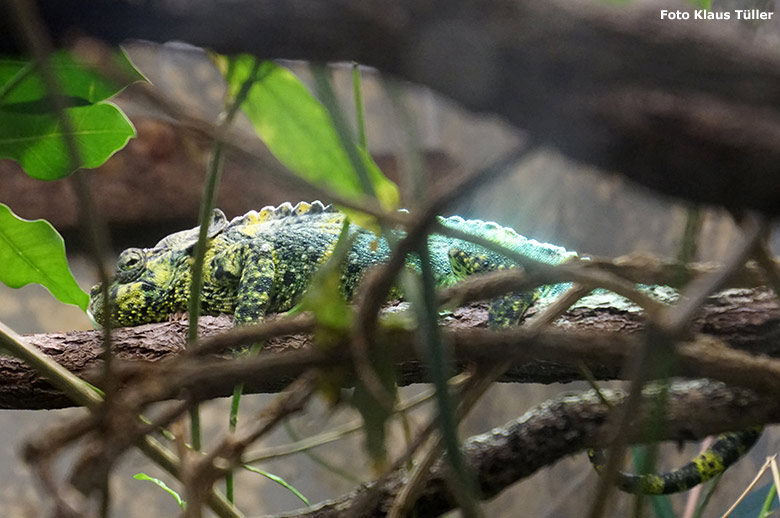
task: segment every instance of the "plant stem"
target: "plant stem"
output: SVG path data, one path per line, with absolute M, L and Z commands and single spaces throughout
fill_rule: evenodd
M 198 240 L 195 246 L 191 275 L 191 283 L 188 310 L 188 344 L 193 344 L 198 340 L 198 319 L 201 307 L 201 299 L 203 267 L 208 240 L 209 225 L 214 208 L 217 190 L 221 176 L 224 160 L 225 147 L 222 141 L 217 141 L 214 146 L 206 177 L 206 182 L 199 212 L 199 233 Z M 235 97 L 221 117 L 220 130 L 224 132 L 231 124 L 238 110 L 245 100 L 256 77 L 260 66 L 260 61 L 256 61 L 250 74 Z M 191 443 L 194 450 L 200 450 L 202 446 L 199 411 L 197 406 L 190 409 L 191 433 Z
M 29 344 L 19 335 L 0 321 L 0 347 L 24 362 L 53 385 L 67 395 L 74 403 L 94 410 L 102 402 L 102 397 L 85 382 L 64 368 L 35 347 Z
M 352 62 L 353 93 L 356 112 L 358 135 L 358 145 L 365 150 L 367 150 L 367 136 L 365 122 L 365 115 L 362 97 L 360 71 L 358 62 Z
M 239 383 L 234 388 L 231 403 L 229 418 L 229 430 L 233 433 L 236 429 L 238 418 L 238 414 L 240 402 L 242 396 L 244 385 L 243 383 Z M 231 469 L 225 476 L 226 490 L 226 497 L 230 503 L 234 503 L 234 473 Z M 259 342 L 261 343 L 253 344 L 248 354 L 251 356 L 257 353 L 262 349 L 264 342 Z
M 436 292 L 433 271 L 426 243 L 419 247 L 421 278 L 421 299 L 416 306 L 420 326 L 423 336 L 424 351 L 430 362 L 430 374 L 435 388 L 438 407 L 438 419 L 442 440 L 453 474 L 452 481 L 457 493 L 456 497 L 464 517 L 477 517 L 481 515 L 477 501 L 474 480 L 461 451 L 457 433 L 457 422 L 455 414 L 455 405 L 451 396 L 448 382 L 452 368 L 452 359 L 442 342 L 438 322 L 438 308 L 436 302 Z
M 772 484 L 763 505 L 761 510 L 758 515 L 758 518 L 764 518 L 768 516 L 773 502 L 776 496 L 777 492 L 776 485 Z
M 316 92 L 330 113 L 340 141 L 358 177 L 362 190 L 371 197 L 378 198 L 375 190 L 365 163 L 356 145 L 351 131 L 346 121 L 327 72 L 323 66 L 317 65 L 312 69 L 315 82 Z

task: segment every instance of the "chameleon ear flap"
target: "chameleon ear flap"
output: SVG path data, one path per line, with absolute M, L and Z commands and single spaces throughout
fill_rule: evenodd
M 170 248 L 181 249 L 187 252 L 190 252 L 198 240 L 199 232 L 199 227 L 175 233 L 168 236 L 155 245 L 155 249 L 164 248 Z M 219 234 L 229 224 L 225 215 L 220 209 L 214 209 L 207 234 L 208 238 L 212 238 Z
M 212 216 L 209 225 L 207 235 L 208 239 L 212 239 L 216 236 L 227 226 L 228 222 L 224 213 L 220 209 L 216 208 L 212 211 Z M 187 243 L 186 249 L 188 253 L 192 253 L 199 236 L 199 226 L 189 231 L 192 233 L 190 237 L 190 242 Z
M 220 209 L 216 208 L 213 211 L 211 220 L 209 224 L 208 237 L 211 238 L 215 237 L 218 234 L 227 226 L 228 222 L 226 216 Z

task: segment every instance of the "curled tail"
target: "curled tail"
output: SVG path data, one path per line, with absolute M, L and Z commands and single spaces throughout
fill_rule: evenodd
M 618 472 L 616 482 L 617 488 L 630 493 L 639 493 L 657 495 L 674 493 L 686 491 L 722 473 L 729 467 L 749 451 L 761 435 L 762 427 L 755 427 L 742 431 L 726 433 L 719 436 L 712 446 L 686 464 L 671 471 L 658 474 L 649 474 L 641 475 L 622 472 Z M 588 456 L 595 469 L 600 473 L 605 463 L 605 456 L 603 450 L 589 450 Z

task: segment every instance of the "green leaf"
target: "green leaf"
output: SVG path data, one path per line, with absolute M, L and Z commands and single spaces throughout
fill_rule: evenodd
M 19 218 L 5 205 L 0 202 L 0 281 L 12 288 L 19 288 L 31 283 L 37 283 L 46 287 L 56 298 L 65 303 L 78 306 L 85 311 L 90 298 L 77 284 L 67 264 L 63 239 L 47 221 L 41 220 L 30 221 Z
M 269 473 L 249 465 L 243 465 L 242 467 L 247 470 L 261 475 L 271 480 L 284 487 L 290 491 L 297 497 L 308 507 L 310 507 L 310 504 L 307 498 L 294 487 L 280 477 L 276 475 Z
M 351 306 L 342 292 L 341 285 L 344 261 L 354 242 L 355 236 L 349 236 L 349 224 L 345 219 L 335 246 L 329 258 L 318 270 L 313 277 L 302 300 L 292 311 L 312 311 L 317 319 L 318 327 L 316 333 L 320 335 L 317 342 L 321 345 L 333 343 L 338 338 L 342 338 L 342 334 L 347 333 L 352 323 L 352 311 Z
M 130 83 L 145 79 L 141 73 L 134 67 L 123 50 L 117 53 L 113 65 L 130 80 L 124 84 L 118 84 L 105 78 L 90 68 L 80 64 L 67 52 L 59 51 L 52 54 L 48 64 L 54 72 L 64 96 L 82 100 L 90 104 L 105 100 L 117 94 Z M 48 92 L 32 61 L 9 57 L 0 57 L 0 105 L 32 102 L 47 98 Z M 3 85 L 13 85 L 7 90 Z
M 153 483 L 174 497 L 178 504 L 181 509 L 186 509 L 186 502 L 182 499 L 178 493 L 166 485 L 162 480 L 152 477 L 151 477 L 144 473 L 139 473 L 133 476 L 134 479 L 144 481 L 148 481 Z
M 0 157 L 10 158 L 18 162 L 28 175 L 41 180 L 52 180 L 66 177 L 74 171 L 63 138 L 63 131 L 56 115 L 52 113 L 17 112 L 12 105 L 0 109 Z M 81 167 L 92 168 L 100 166 L 135 135 L 135 131 L 131 123 L 124 113 L 110 102 L 66 109 L 80 153 L 82 162 Z
M 364 430 L 365 448 L 372 460 L 377 471 L 385 471 L 387 464 L 386 434 L 387 428 L 387 422 L 391 415 L 382 404 L 381 405 L 365 386 L 358 379 L 349 402 L 359 412 L 364 423 Z
M 263 62 L 258 75 L 259 79 L 253 86 L 242 108 L 250 120 L 256 132 L 275 156 L 287 167 L 299 175 L 315 184 L 328 187 L 347 197 L 358 197 L 364 195 L 357 173 L 340 141 L 338 133 L 327 110 L 316 98 L 311 95 L 305 86 L 291 71 L 272 62 Z M 387 210 L 396 209 L 399 198 L 398 189 L 394 183 L 386 178 L 367 152 L 359 147 L 358 152 L 364 164 L 380 205 Z M 230 89 L 235 93 L 251 71 L 255 57 L 242 55 L 235 58 L 229 82 Z
M 333 334 L 346 333 L 352 322 L 352 310 L 341 289 L 341 270 L 334 268 L 329 268 L 325 273 L 316 276 L 306 292 L 299 309 L 303 311 L 310 311 L 314 312 L 318 325 L 323 326 L 328 332 Z M 325 331 L 321 329 L 317 331 Z
M 367 388 L 359 377 L 355 380 L 355 387 L 349 402 L 360 414 L 364 422 L 364 431 L 365 447 L 374 464 L 374 468 L 381 473 L 387 468 L 387 456 L 386 441 L 387 423 L 392 415 L 392 403 L 387 403 L 397 401 L 397 391 L 395 365 L 392 353 L 392 345 L 384 341 L 374 339 L 368 352 L 368 362 L 379 384 L 387 397 L 387 401 L 379 401 L 372 391 Z
M 63 142 L 63 131 L 48 99 L 49 93 L 34 62 L 14 58 L 0 57 L 0 158 L 10 158 L 18 162 L 29 175 L 37 179 L 52 180 L 67 176 L 76 169 Z M 103 77 L 88 67 L 81 65 L 66 52 L 55 52 L 47 64 L 52 68 L 65 99 L 66 113 L 70 119 L 81 157 L 80 167 L 94 168 L 102 164 L 118 150 L 122 148 L 135 133 L 131 123 L 117 107 L 104 101 L 132 82 L 144 79 L 122 51 L 117 53 L 113 65 L 129 79 L 125 84 L 118 84 Z

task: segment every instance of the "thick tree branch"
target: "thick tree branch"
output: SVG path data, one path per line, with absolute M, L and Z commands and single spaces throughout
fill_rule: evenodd
M 555 0 L 512 0 L 479 2 L 344 0 L 323 3 L 315 0 L 293 0 L 285 2 L 204 1 L 185 11 L 176 3 L 81 1 L 38 2 L 46 27 L 61 45 L 74 35 L 87 34 L 115 44 L 134 37 L 156 41 L 182 40 L 228 53 L 249 52 L 261 57 L 332 61 L 353 59 L 417 83 L 428 85 L 472 109 L 497 113 L 573 158 L 612 170 L 666 193 L 735 208 L 755 208 L 774 215 L 780 213 L 780 52 L 736 33 L 737 22 L 713 23 L 660 20 L 660 8 L 638 5 L 616 8 L 587 1 Z M 0 11 L 0 52 L 20 51 L 8 18 Z
M 600 334 L 549 335 L 544 341 L 535 340 L 522 331 L 491 334 L 486 329 L 487 313 L 484 305 L 476 304 L 456 311 L 443 322 L 463 368 L 471 362 L 503 358 L 520 343 L 536 344 L 540 355 L 520 358 L 502 380 L 506 382 L 564 382 L 582 378 L 576 365 L 565 361 L 577 349 L 577 358 L 584 359 L 599 379 L 617 378 L 625 356 L 634 342 L 630 335 L 642 328 L 642 318 L 638 312 L 615 307 L 574 307 L 556 325 L 567 332 L 596 332 Z M 734 348 L 779 357 L 777 334 L 780 309 L 773 294 L 763 289 L 730 290 L 714 297 L 697 318 L 693 328 L 724 341 Z M 234 370 L 229 375 L 249 378 L 246 390 L 257 392 L 275 392 L 310 366 L 334 364 L 344 360 L 335 352 L 326 353 L 312 349 L 310 336 L 286 334 L 269 340 L 261 358 L 242 361 L 240 365 L 223 367 Z M 134 364 L 160 361 L 181 354 L 185 342 L 186 322 L 176 321 L 115 330 L 114 343 L 117 359 L 125 361 L 124 372 L 134 371 Z M 69 405 L 67 400 L 17 359 L 0 357 L 0 408 L 54 408 Z M 70 370 L 90 380 L 95 380 L 99 369 L 102 336 L 94 331 L 30 335 L 29 340 Z M 720 365 L 729 363 L 723 354 L 738 354 L 716 348 L 700 354 L 700 344 L 682 347 L 685 372 L 693 376 L 701 375 L 696 366 L 706 365 L 716 377 L 740 384 L 738 373 L 717 371 Z M 393 340 L 402 384 L 426 382 L 424 367 L 412 353 L 413 334 L 398 330 Z M 234 378 L 217 376 L 213 378 L 198 378 L 198 396 L 204 398 L 231 394 Z M 201 336 L 208 337 L 231 329 L 229 317 L 203 317 Z M 170 377 L 181 376 L 182 387 L 199 367 L 195 362 L 166 365 Z M 257 367 L 253 361 L 263 362 L 264 376 L 250 376 L 248 372 Z M 748 380 L 756 382 L 755 375 L 747 375 Z
M 591 447 L 603 447 L 611 441 L 614 430 L 607 423 L 608 411 L 593 391 L 586 396 L 563 396 L 547 402 L 529 411 L 526 415 L 490 432 L 469 438 L 464 444 L 463 450 L 470 465 L 476 472 L 483 498 L 491 498 L 509 486 L 564 457 Z M 701 384 L 694 382 L 676 386 L 670 391 L 664 423 L 650 422 L 646 416 L 653 416 L 652 398 L 643 399 L 637 419 L 627 431 L 631 443 L 660 439 L 690 440 L 717 431 L 749 426 L 758 422 L 776 422 L 780 417 L 780 407 L 775 398 L 758 399 L 749 391 L 727 388 L 719 384 Z M 360 508 L 358 515 L 366 518 L 383 517 L 405 482 L 405 472 L 396 472 L 379 488 L 373 488 L 373 482 L 334 501 L 322 503 L 314 508 L 282 516 L 301 518 L 340 518 L 354 512 L 368 490 L 374 489 L 376 498 Z M 456 507 L 456 503 L 447 490 L 445 464 L 439 461 L 433 468 L 415 508 L 416 516 L 425 517 L 437 516 Z M 625 399 L 625 394 L 605 392 L 618 408 Z

